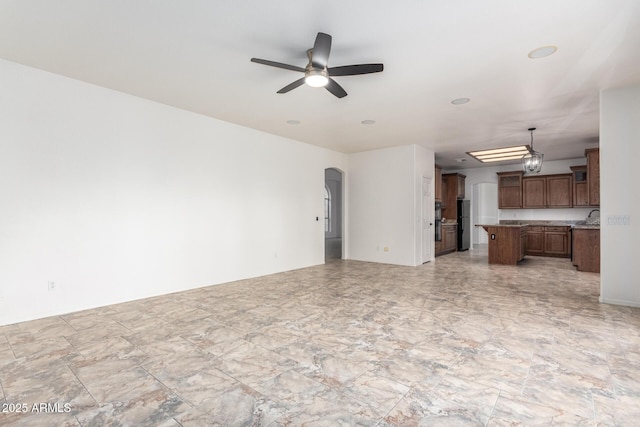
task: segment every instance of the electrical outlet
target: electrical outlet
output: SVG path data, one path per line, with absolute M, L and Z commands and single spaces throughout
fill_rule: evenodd
M 55 291 L 56 287 L 56 286 L 55 282 L 51 281 L 49 281 L 48 284 L 48 291 Z

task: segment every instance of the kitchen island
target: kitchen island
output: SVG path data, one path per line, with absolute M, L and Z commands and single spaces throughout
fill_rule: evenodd
M 515 265 L 525 257 L 527 242 L 527 230 L 528 224 L 479 224 L 475 226 L 482 227 L 488 234 L 489 241 L 488 248 L 488 262 L 491 264 L 498 264 Z

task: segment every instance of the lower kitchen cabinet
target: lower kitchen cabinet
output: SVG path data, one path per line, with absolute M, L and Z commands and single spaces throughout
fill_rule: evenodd
M 571 228 L 568 226 L 529 226 L 527 233 L 527 249 L 526 254 L 536 256 L 564 257 L 569 258 L 571 255 Z
M 435 256 L 443 255 L 457 250 L 457 223 L 443 223 L 442 226 L 442 240 L 439 242 L 436 241 L 435 248 Z
M 570 257 L 571 254 L 570 243 L 571 232 L 570 227 L 545 227 L 545 249 L 544 251 L 546 256 Z
M 600 273 L 600 229 L 586 229 L 574 228 L 572 232 L 572 244 L 573 248 L 572 257 L 572 263 L 576 266 L 578 271 L 595 272 Z
M 526 254 L 529 255 L 543 256 L 545 244 L 544 243 L 544 226 L 529 226 L 527 233 L 527 247 Z

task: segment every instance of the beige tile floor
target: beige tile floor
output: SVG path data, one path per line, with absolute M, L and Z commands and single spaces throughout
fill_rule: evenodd
M 337 260 L 325 265 L 8 326 L 0 327 L 0 401 L 6 411 L 26 404 L 27 413 L 0 413 L 0 425 L 31 426 L 209 426 L 219 425 L 322 426 L 423 426 L 604 425 L 637 426 L 640 419 L 640 309 L 598 304 L 599 274 L 575 272 L 567 259 L 529 257 L 521 266 L 487 266 L 485 251 L 472 251 L 439 257 L 436 261 L 416 268 Z M 46 412 L 32 412 L 34 403 L 51 403 Z

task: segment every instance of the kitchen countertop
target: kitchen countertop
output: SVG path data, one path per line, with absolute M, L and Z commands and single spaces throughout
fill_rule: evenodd
M 503 223 L 495 223 L 493 224 L 476 224 L 477 227 L 497 227 L 512 228 L 525 227 L 531 225 L 527 223 L 510 224 L 512 223 L 507 224 Z
M 583 229 L 600 229 L 600 224 L 589 224 L 584 220 L 563 221 L 561 220 L 501 220 L 499 225 L 514 225 L 543 226 L 558 226 L 556 227 L 564 226 L 568 226 L 572 228 Z
M 572 226 L 572 228 L 577 229 L 600 229 L 600 224 L 589 224 L 586 223 L 582 224 L 576 224 Z

